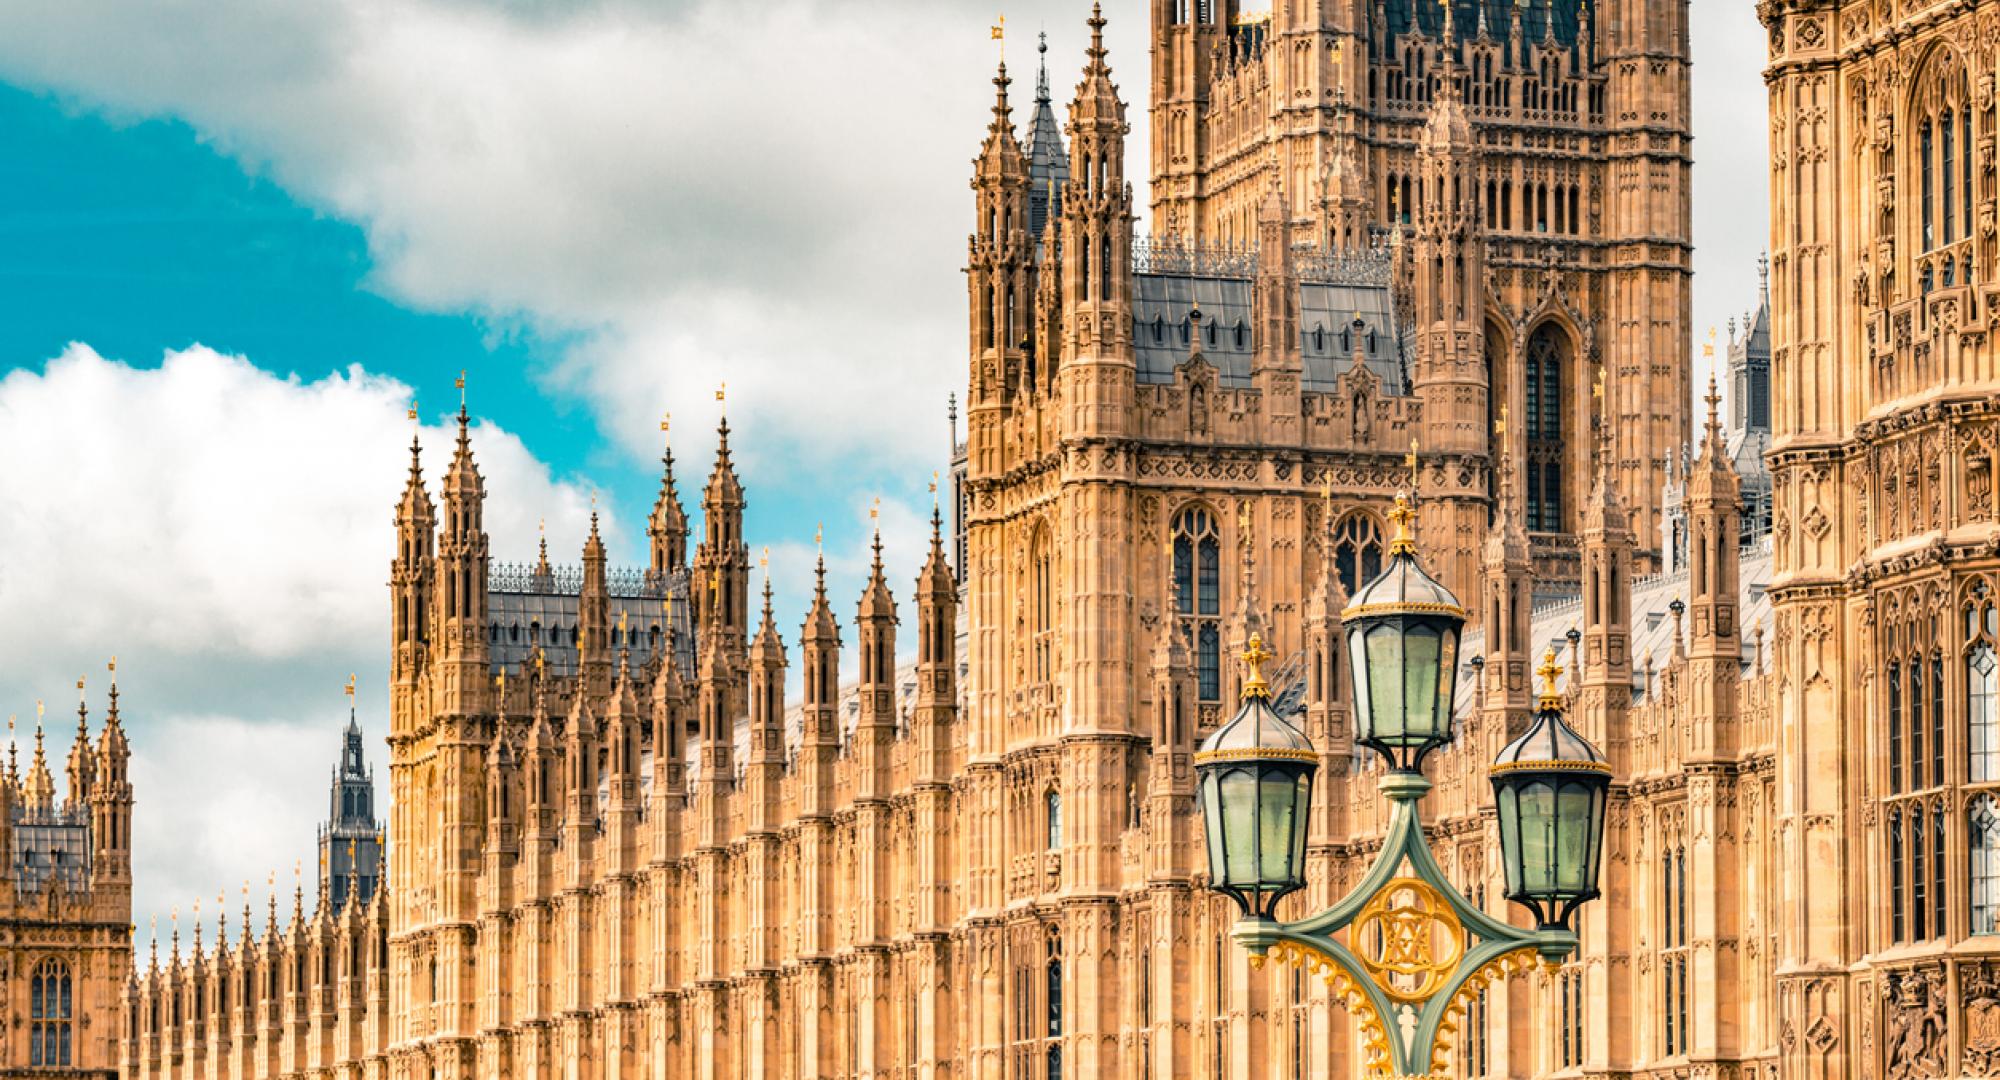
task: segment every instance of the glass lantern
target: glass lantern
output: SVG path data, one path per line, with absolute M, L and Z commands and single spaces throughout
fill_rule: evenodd
M 1574 910 L 1598 895 L 1607 794 L 1613 774 L 1609 765 L 1593 746 L 1565 723 L 1563 698 L 1556 689 L 1557 664 L 1551 648 L 1538 671 L 1544 681 L 1535 717 L 1528 731 L 1502 750 L 1489 770 L 1497 811 L 1508 898 L 1533 912 L 1540 930 L 1567 928 Z
M 1233 898 L 1246 917 L 1270 920 L 1279 900 L 1304 886 L 1304 865 L 1311 792 L 1319 757 L 1308 738 L 1270 708 L 1269 689 L 1261 667 L 1273 656 L 1255 634 L 1241 657 L 1249 670 L 1242 692 L 1244 703 L 1233 718 L 1203 741 L 1194 756 L 1209 868 L 1209 888 Z
M 1422 570 L 1408 528 L 1414 515 L 1405 496 L 1399 494 L 1390 516 L 1398 531 L 1390 545 L 1390 563 L 1380 575 L 1362 587 L 1342 615 L 1350 654 L 1357 742 L 1382 754 L 1393 770 L 1418 773 L 1425 754 L 1451 740 L 1456 682 L 1457 651 L 1467 613 L 1450 591 Z

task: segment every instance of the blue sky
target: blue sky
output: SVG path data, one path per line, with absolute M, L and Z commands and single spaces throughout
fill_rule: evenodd
M 87 673 L 94 716 L 109 654 L 117 653 L 127 720 L 137 744 L 139 920 L 305 860 L 354 671 L 362 723 L 379 735 L 385 701 L 388 516 L 405 471 L 409 398 L 422 402 L 428 476 L 441 468 L 459 370 L 467 375 L 497 557 L 527 558 L 544 519 L 556 559 L 573 559 L 595 495 L 616 561 L 643 558 L 642 523 L 658 485 L 659 413 L 672 410 L 683 499 L 693 511 L 711 457 L 717 384 L 727 380 L 735 455 L 750 494 L 750 541 L 771 546 L 781 630 L 794 638 L 809 588 L 814 526 L 823 522 L 837 610 L 847 623 L 865 569 L 870 505 L 881 502 L 893 589 L 906 600 L 924 545 L 930 473 L 945 466 L 945 396 L 963 385 L 966 180 L 992 102 L 986 5 L 883 0 L 865 21 L 831 0 L 535 3 L 467 0 L 164 0 L 143 6 L 80 3 L 0 16 L 0 512 L 0 710 L 31 724 L 35 699 L 49 700 L 55 757 L 67 751 L 76 676 Z M 1751 303 L 1764 202 L 1721 193 L 1764 190 L 1760 35 L 1748 3 L 1695 0 L 1697 326 L 1717 323 Z M 1088 4 L 1042 0 L 1009 6 L 1017 123 L 1032 96 L 1031 31 L 1046 26 L 1057 98 L 1076 82 Z M 1134 110 L 1128 170 L 1145 194 L 1144 33 L 1138 4 L 1110 4 L 1110 63 Z

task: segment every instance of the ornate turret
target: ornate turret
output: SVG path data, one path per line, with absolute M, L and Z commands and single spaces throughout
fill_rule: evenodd
M 1032 394 L 1041 384 L 1037 366 L 1027 356 L 1030 340 L 1029 304 L 1032 294 L 1034 224 L 1030 210 L 1031 187 L 1028 163 L 1015 137 L 1007 96 L 1010 80 L 1003 62 L 993 80 L 997 93 L 988 132 L 974 165 L 975 230 L 968 240 L 967 270 L 970 310 L 971 405 L 976 422 L 983 409 L 1000 406 L 1019 387 Z M 1051 197 L 1045 190 L 1042 196 L 1044 215 Z M 1042 180 L 1045 187 L 1054 182 L 1053 172 Z
M 111 663 L 112 677 L 107 715 L 96 746 L 95 780 L 89 798 L 94 848 L 92 872 L 96 883 L 115 882 L 129 888 L 131 876 L 131 820 L 133 793 L 129 778 L 130 749 L 120 718 L 115 658 Z M 0 815 L 11 816 L 11 808 L 0 801 Z
M 1702 718 L 1691 733 L 1686 760 L 1692 763 L 1732 758 L 1736 752 L 1741 643 L 1739 620 L 1739 479 L 1729 454 L 1718 413 L 1719 397 L 1712 373 L 1706 400 L 1708 408 L 1704 438 L 1687 484 L 1689 617 L 1691 622 L 1688 650 L 1687 692 L 1692 706 L 1690 715 Z
M 390 585 L 392 592 L 392 722 L 399 731 L 414 721 L 418 680 L 426 663 L 434 613 L 431 608 L 435 563 L 436 517 L 421 474 L 421 444 L 413 434 L 408 479 L 396 509 L 396 552 L 391 564 Z
M 942 533 L 941 507 L 934 501 L 930 550 L 914 587 L 918 624 L 916 700 L 913 725 L 916 747 L 915 771 L 917 783 L 946 783 L 950 776 L 950 726 L 957 705 L 957 668 L 956 633 L 958 598 L 956 580 L 946 553 Z
M 35 747 L 30 768 L 22 786 L 22 801 L 25 814 L 31 819 L 49 819 L 55 811 L 55 787 L 47 762 L 44 747 L 44 735 L 38 702 L 38 713 L 35 737 Z
M 698 548 L 690 590 L 698 633 L 704 635 L 703 646 L 717 650 L 732 716 L 743 711 L 741 679 L 747 641 L 748 553 L 743 537 L 744 490 L 735 473 L 728 443 L 729 429 L 726 416 L 720 419 L 715 463 L 703 494 L 704 536 Z
M 442 485 L 443 522 L 438 548 L 434 606 L 440 682 L 435 688 L 440 714 L 462 717 L 474 715 L 485 705 L 488 676 L 488 538 L 483 528 L 484 485 L 470 446 L 468 413 L 462 403 L 458 416 L 457 448 Z
M 1287 445 L 1298 440 L 1301 405 L 1302 354 L 1299 348 L 1299 283 L 1293 266 L 1290 217 L 1287 199 L 1274 171 L 1258 210 L 1258 260 L 1252 292 L 1253 350 L 1251 365 L 1253 384 L 1261 396 L 1265 440 Z
M 856 626 L 860 665 L 858 688 L 859 711 L 855 731 L 855 752 L 860 762 L 856 795 L 865 798 L 886 798 L 890 792 L 890 762 L 896 727 L 895 697 L 896 693 L 895 640 L 898 620 L 894 600 L 885 580 L 879 524 L 872 542 L 874 556 L 870 575 L 858 604 Z
M 1495 440 L 1502 448 L 1498 467 L 1502 478 L 1493 525 L 1483 550 L 1479 620 L 1484 632 L 1484 737 L 1491 743 L 1483 757 L 1525 731 L 1531 715 L 1531 675 L 1533 642 L 1529 639 L 1532 603 L 1532 570 L 1526 534 L 1519 513 L 1516 477 L 1512 458 L 1504 452 L 1508 437 L 1504 409 Z
M 1131 283 L 1132 193 L 1124 172 L 1124 140 L 1129 131 L 1125 107 L 1112 80 L 1102 33 L 1105 24 L 1100 5 L 1093 5 L 1090 42 L 1083 76 L 1069 110 L 1072 176 L 1063 189 L 1062 230 L 1063 295 L 1066 316 L 1064 366 L 1111 367 L 1104 375 L 1078 373 L 1064 400 L 1075 403 L 1072 435 L 1122 436 L 1132 401 Z
M 760 625 L 750 647 L 749 700 L 749 755 L 746 765 L 746 789 L 745 826 L 752 832 L 772 831 L 780 827 L 779 799 L 785 768 L 785 676 L 787 661 L 784 644 L 776 627 L 772 604 L 772 592 L 767 562 Z
M 817 561 L 814 597 L 800 634 L 803 706 L 799 771 L 801 776 L 800 815 L 808 817 L 829 816 L 833 811 L 833 763 L 840 744 L 839 693 L 839 632 L 826 592 L 824 555 Z
M 87 704 L 84 698 L 85 682 L 78 679 L 79 700 L 77 711 L 77 728 L 66 766 L 66 810 L 73 815 L 80 815 L 84 813 L 92 788 L 95 772 L 88 725 Z
M 590 529 L 583 548 L 583 581 L 578 603 L 577 630 L 578 669 L 582 676 L 584 691 L 594 699 L 600 700 L 610 691 L 612 648 L 606 554 L 599 531 L 598 515 L 593 509 Z
M 661 425 L 663 436 L 662 474 L 661 488 L 648 521 L 649 553 L 649 573 L 657 579 L 686 565 L 687 553 L 688 520 L 677 491 L 673 468 L 673 452 L 664 434 L 668 431 L 668 421 L 663 419 Z

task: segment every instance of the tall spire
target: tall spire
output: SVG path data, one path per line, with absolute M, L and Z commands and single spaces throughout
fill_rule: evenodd
M 650 571 L 656 575 L 685 566 L 688 522 L 677 491 L 673 468 L 674 462 L 670 439 L 670 415 L 664 415 L 660 423 L 663 447 L 661 488 L 648 523 L 650 546 Z

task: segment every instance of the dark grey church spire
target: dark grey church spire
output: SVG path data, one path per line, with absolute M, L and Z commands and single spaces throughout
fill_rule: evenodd
M 343 732 L 340 758 L 333 771 L 329 797 L 329 815 L 318 836 L 321 875 L 319 899 L 333 911 L 340 911 L 351 899 L 360 905 L 370 901 L 380 877 L 382 825 L 373 815 L 374 788 L 371 767 L 366 763 L 363 736 L 352 704 L 353 682 L 349 679 L 350 720 Z

